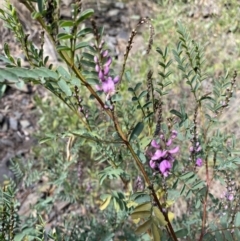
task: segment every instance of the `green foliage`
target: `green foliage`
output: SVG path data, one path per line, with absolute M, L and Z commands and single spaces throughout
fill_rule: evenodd
M 6 67 L 0 69 L 0 83 L 4 85 L 10 81 L 16 84 L 25 83 L 40 85 L 52 92 L 56 98 L 45 103 L 37 96 L 36 101 L 43 112 L 51 110 L 51 115 L 43 115 L 39 122 L 41 129 L 45 136 L 41 136 L 41 145 L 35 148 L 36 159 L 23 164 L 20 159 L 12 162 L 12 170 L 18 180 L 24 188 L 37 187 L 39 183 L 46 181 L 46 186 L 40 187 L 38 199 L 31 209 L 34 215 L 21 218 L 22 223 L 18 226 L 19 218 L 15 208 L 15 194 L 11 186 L 3 188 L 1 207 L 2 213 L 1 228 L 3 240 L 44 240 L 48 238 L 54 240 L 142 240 L 146 239 L 159 240 L 179 240 L 185 237 L 189 240 L 233 240 L 239 238 L 239 189 L 233 172 L 239 165 L 238 151 L 234 135 L 226 133 L 222 126 L 221 116 L 229 105 L 236 86 L 236 71 L 230 81 L 228 74 L 223 78 L 214 78 L 210 89 L 206 87 L 208 78 L 204 63 L 203 48 L 191 36 L 182 23 L 178 22 L 177 27 L 178 40 L 174 48 L 162 46 L 157 48 L 159 70 L 149 70 L 144 73 L 145 80 L 136 80 L 132 70 L 124 71 L 128 67 L 127 60 L 137 31 L 133 30 L 126 49 L 119 81 L 111 67 L 111 61 L 103 40 L 103 29 L 99 29 L 92 20 L 92 27 L 86 27 L 82 23 L 94 14 L 92 9 L 82 10 L 79 2 L 73 3 L 72 20 L 59 20 L 59 1 L 37 1 L 37 11 L 30 0 L 23 2 L 48 36 L 63 62 L 60 66 L 53 66 L 43 54 L 43 47 L 36 48 L 25 34 L 14 7 L 7 2 L 7 11 L 0 10 L 1 17 L 15 34 L 22 46 L 30 65 L 30 68 L 21 68 L 21 61 L 13 57 L 7 43 L 4 48 L 4 54 L 1 58 Z M 66 202 L 70 206 L 78 207 L 65 215 L 60 215 L 59 222 L 54 229 L 47 233 L 42 213 L 49 217 L 60 200 Z M 211 185 L 224 179 L 226 191 L 221 200 L 211 193 Z M 147 53 L 149 53 L 153 40 L 154 29 L 149 18 L 141 18 L 136 27 L 147 24 L 150 30 Z M 187 204 L 187 210 L 179 216 L 173 216 L 176 210 L 172 205 L 182 199 Z M 81 205 L 86 206 L 89 217 L 85 219 Z M 176 95 L 176 86 L 180 88 L 181 95 Z M 98 214 L 99 210 L 104 210 L 104 214 Z M 129 219 L 130 215 L 137 227 Z M 139 237 L 132 233 L 133 228 Z M 215 221 L 220 217 L 220 222 Z M 77 209 L 81 210 L 76 214 Z
M 5 182 L 4 185 L 0 191 L 0 197 L 1 195 L 0 204 L 0 239 L 4 241 L 7 240 L 14 240 L 15 233 L 18 231 L 19 223 L 20 225 L 20 220 L 19 216 L 17 212 L 17 208 L 18 204 L 15 200 L 15 193 L 16 189 L 14 184 L 9 182 Z

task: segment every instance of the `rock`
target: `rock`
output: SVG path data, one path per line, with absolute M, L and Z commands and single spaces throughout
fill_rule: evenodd
M 10 129 L 17 131 L 18 129 L 18 122 L 16 118 L 10 117 L 9 119 L 9 123 Z
M 16 119 L 20 119 L 23 114 L 21 112 L 17 111 L 15 111 L 14 114 Z
M 124 7 L 124 3 L 120 2 L 116 2 L 115 5 L 115 7 L 120 9 L 124 9 L 125 5 Z
M 2 123 L 4 119 L 4 115 L 0 113 L 0 125 Z
M 1 132 L 7 132 L 8 128 L 8 124 L 7 121 L 4 121 L 2 127 Z M 6 119 L 5 118 L 5 120 L 6 120 Z
M 24 129 L 28 128 L 31 124 L 28 120 L 21 120 L 20 123 L 22 129 Z
M 117 9 L 113 9 L 109 11 L 108 10 L 107 16 L 109 17 L 118 16 L 119 14 L 119 10 Z

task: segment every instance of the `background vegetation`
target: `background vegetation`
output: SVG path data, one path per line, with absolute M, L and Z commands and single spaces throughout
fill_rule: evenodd
M 119 158 L 132 177 L 131 181 L 127 186 L 123 186 L 120 181 L 114 179 L 116 173 L 106 175 L 103 171 L 106 166 L 107 154 L 116 151 L 110 149 L 106 151 L 102 145 L 95 145 L 81 138 L 81 127 L 78 120 L 61 100 L 49 92 L 44 99 L 40 96 L 35 96 L 36 107 L 39 111 L 38 131 L 35 137 L 41 141 L 33 148 L 28 162 L 17 159 L 13 160 L 12 169 L 16 176 L 16 183 L 21 184 L 14 188 L 6 182 L 2 196 L 4 201 L 10 203 L 7 207 L 10 217 L 2 217 L 9 220 L 9 227 L 2 226 L 2 230 L 14 229 L 16 234 L 14 240 L 44 240 L 48 233 L 49 239 L 62 240 L 151 240 L 147 233 L 141 236 L 133 234 L 136 226 L 120 206 L 121 192 L 124 188 L 125 193 L 143 188 L 138 186 L 138 182 L 143 185 L 140 174 L 133 164 L 129 164 L 131 159 L 126 155 L 127 161 Z M 176 47 L 180 37 L 177 31 L 177 23 L 179 19 L 189 33 L 190 38 L 199 43 L 203 48 L 205 59 L 202 67 L 208 77 L 204 83 L 205 90 L 213 91 L 211 85 L 216 78 L 227 76 L 226 71 L 232 76 L 235 70 L 239 70 L 239 41 L 240 37 L 239 20 L 239 13 L 240 5 L 239 1 L 204 1 L 197 3 L 193 1 L 171 1 L 156 1 L 153 5 L 155 12 L 152 17 L 152 24 L 155 30 L 154 41 L 150 55 L 146 57 L 147 40 L 149 36 L 146 25 L 141 31 L 145 41 L 138 47 L 139 51 L 130 55 L 127 63 L 126 76 L 131 81 L 132 87 L 139 81 L 146 87 L 147 81 L 146 76 L 150 66 L 155 72 L 153 77 L 157 82 L 159 78 L 158 72 L 160 56 L 156 51 L 157 46 L 164 50 L 167 45 L 170 53 Z M 173 115 L 167 111 L 177 108 L 180 99 L 183 105 L 191 109 L 192 98 L 189 87 L 184 84 L 182 75 L 175 64 L 171 66 L 171 71 L 178 73 L 168 77 L 173 84 L 165 101 L 165 120 Z M 221 116 L 221 129 L 229 132 L 239 138 L 239 94 L 237 90 L 230 102 L 229 110 Z M 23 189 L 32 192 L 37 197 L 26 216 L 18 214 L 17 210 L 20 205 L 15 198 L 18 192 Z M 171 207 L 176 220 L 186 208 L 186 203 L 181 199 Z M 214 187 L 213 194 L 213 200 L 220 197 L 222 185 L 219 181 Z M 103 202 L 106 198 L 105 194 L 111 192 L 116 201 L 105 207 Z M 200 170 L 198 175 L 204 179 L 204 172 Z M 232 177 L 237 176 L 239 172 L 232 172 Z M 91 99 L 85 105 L 92 105 Z M 121 91 L 129 87 L 123 85 Z M 120 64 L 116 61 L 116 70 Z M 63 205 L 61 211 L 56 208 Z M 98 112 L 97 108 L 93 107 L 93 111 Z M 235 147 L 240 148 L 237 141 Z M 13 240 L 10 235 L 7 240 Z M 83 99 L 86 93 L 82 92 Z M 108 178 L 113 180 L 109 183 Z

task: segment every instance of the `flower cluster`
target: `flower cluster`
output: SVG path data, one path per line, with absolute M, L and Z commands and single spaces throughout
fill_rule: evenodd
M 193 153 L 199 153 L 202 149 L 199 142 L 197 142 L 194 148 L 192 145 L 190 148 L 190 152 Z M 201 167 L 203 163 L 203 161 L 199 156 L 196 160 L 196 166 Z
M 152 140 L 151 145 L 155 150 L 154 154 L 151 157 L 149 164 L 152 169 L 156 171 L 159 171 L 164 177 L 168 176 L 173 165 L 174 159 L 174 154 L 176 154 L 179 150 L 179 146 L 174 147 L 176 148 L 171 149 L 171 147 L 173 139 L 175 139 L 177 135 L 177 131 L 173 130 L 169 139 L 167 141 L 162 133 L 160 136 L 160 140 L 163 141 L 165 148 L 162 148 L 160 144 L 154 139 Z
M 108 50 L 102 50 L 100 54 L 100 58 L 99 58 L 96 56 L 94 57 L 95 67 L 96 72 L 98 72 L 98 76 L 100 81 L 100 85 L 97 85 L 96 88 L 97 90 L 102 91 L 106 94 L 107 94 L 107 98 L 115 93 L 115 86 L 119 81 L 119 76 L 114 77 L 110 76 L 110 67 L 112 62 L 112 58 L 109 56 L 108 55 Z

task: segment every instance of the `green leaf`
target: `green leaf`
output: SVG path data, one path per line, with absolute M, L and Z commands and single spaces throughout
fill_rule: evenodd
M 31 15 L 32 19 L 36 19 L 42 16 L 40 12 L 38 12 L 34 11 Z
M 223 234 L 217 231 L 215 233 L 215 237 L 217 241 L 224 241 L 225 240 Z
M 79 79 L 75 77 L 74 76 L 71 80 L 71 84 L 75 86 L 80 87 L 81 83 Z
M 153 241 L 161 241 L 160 236 L 160 230 L 156 224 L 154 223 L 152 223 L 151 230 L 152 228 Z
M 129 92 L 134 92 L 134 89 L 130 87 L 128 89 Z
M 120 175 L 124 173 L 124 172 L 125 171 L 120 168 L 115 168 L 110 167 L 106 168 L 102 171 L 99 172 L 100 180 L 100 185 L 102 185 L 103 181 L 107 178 L 111 179 L 115 178 L 120 177 Z
M 58 85 L 63 92 L 68 96 L 71 96 L 72 94 L 72 92 L 70 88 L 66 82 L 62 77 L 58 82 Z
M 87 59 L 91 61 L 94 61 L 94 55 L 84 52 L 83 54 L 82 52 L 82 56 Z
M 57 73 L 55 73 L 57 72 L 48 68 L 42 67 L 38 69 L 41 70 L 47 73 L 49 79 L 50 78 L 57 80 L 59 77 Z
M 136 207 L 135 208 L 133 212 L 134 213 L 135 212 L 146 211 L 150 211 L 152 206 L 151 202 L 147 202 L 143 203 L 139 205 Z
M 188 172 L 184 174 L 179 177 L 181 180 L 185 180 L 189 178 L 191 178 L 196 175 L 192 172 Z
M 119 94 L 114 94 L 112 97 L 112 101 L 116 101 L 114 102 L 121 101 L 122 100 L 122 96 Z
M 38 8 L 39 12 L 42 13 L 43 11 L 43 4 L 42 0 L 37 0 Z
M 111 201 L 112 196 L 109 194 L 108 194 L 106 198 L 103 202 L 100 207 L 100 210 L 103 210 L 107 208 Z
M 147 95 L 148 91 L 144 90 L 146 91 L 142 91 L 140 95 L 138 97 L 139 100 L 143 97 Z
M 115 208 L 116 213 L 118 213 L 120 209 L 120 206 L 119 199 L 115 198 L 113 198 L 114 210 Z
M 1 84 L 0 82 L 0 98 L 2 98 L 6 90 L 7 86 L 6 84 Z
M 156 51 L 161 55 L 163 56 L 163 52 L 160 47 L 157 47 Z
M 82 43 L 78 43 L 75 47 L 75 50 L 77 50 L 81 48 L 88 47 L 89 45 L 89 43 L 87 42 L 80 42 Z
M 135 231 L 136 235 L 139 235 L 146 232 L 150 227 L 152 223 L 151 219 L 148 219 L 148 220 L 139 226 L 137 228 Z
M 12 64 L 12 63 L 9 59 L 2 55 L 0 55 L 0 60 L 1 60 L 5 63 Z
M 184 229 L 182 229 L 175 232 L 177 238 L 184 238 L 186 236 L 187 238 L 188 230 L 186 228 Z
M 139 83 L 137 83 L 134 89 L 134 92 L 136 92 L 142 84 L 140 81 Z
M 142 192 L 138 192 L 136 193 L 131 196 L 131 200 L 134 200 L 134 202 L 138 203 L 142 203 L 141 204 L 146 202 L 150 202 L 150 200 L 151 200 L 149 195 Z
M 210 233 L 206 233 L 203 238 L 203 241 L 211 241 L 215 240 L 215 237 Z
M 200 189 L 201 188 L 205 186 L 205 184 L 202 180 L 198 182 L 191 188 L 194 190 Z
M 138 212 L 135 212 L 131 214 L 131 218 L 133 219 L 137 219 L 142 218 L 140 219 L 145 218 L 149 218 L 151 214 L 151 211 L 142 211 Z
M 84 20 L 90 17 L 94 12 L 94 10 L 92 9 L 88 9 L 82 12 L 81 13 L 78 18 L 76 22 L 77 25 Z
M 156 207 L 153 207 L 153 211 L 155 215 L 160 226 L 165 226 L 167 225 L 167 221 L 166 221 L 164 216 L 161 211 L 160 211 L 158 207 L 154 206 Z
M 66 69 L 61 66 L 60 65 L 57 69 L 57 72 L 63 77 L 67 79 L 70 79 L 71 77 L 69 73 Z
M 129 140 L 130 142 L 136 139 L 141 133 L 144 127 L 144 123 L 142 122 L 138 122 L 134 129 L 133 130 L 130 136 Z
M 95 68 L 96 63 L 95 65 L 95 63 L 88 60 L 82 59 L 80 62 L 81 64 L 87 66 L 85 67 Z
M 71 48 L 67 46 L 60 45 L 56 47 L 57 51 L 70 51 L 71 49 Z
M 91 85 L 99 85 L 100 84 L 98 79 L 92 78 L 88 78 L 86 79 L 87 83 L 89 83 Z
M 93 32 L 92 28 L 86 28 L 82 29 L 78 32 L 76 37 L 78 38 L 86 35 Z
M 59 26 L 62 27 L 73 27 L 74 25 L 74 21 L 72 20 L 60 20 L 59 22 Z
M 9 69 L 4 69 L 0 68 L 0 82 L 4 82 L 6 80 L 13 82 L 18 82 L 18 80 L 19 80 L 17 75 L 11 72 L 11 69 L 7 70 Z
M 57 39 L 59 40 L 72 39 L 73 37 L 73 35 L 72 34 L 64 33 L 60 33 L 57 35 Z
M 174 109 L 170 110 L 170 112 L 171 113 L 177 116 L 181 119 L 182 119 L 182 114 L 178 111 Z
M 224 230 L 226 231 L 223 231 L 225 238 L 225 240 L 230 241 L 234 241 L 234 240 L 230 231 L 228 230 Z
M 125 76 L 128 82 L 132 81 L 131 80 L 131 72 L 130 71 L 126 71 L 125 74 Z M 132 93 L 133 91 L 134 90 L 131 88 L 127 89 L 130 91 L 129 89 L 132 89 Z

